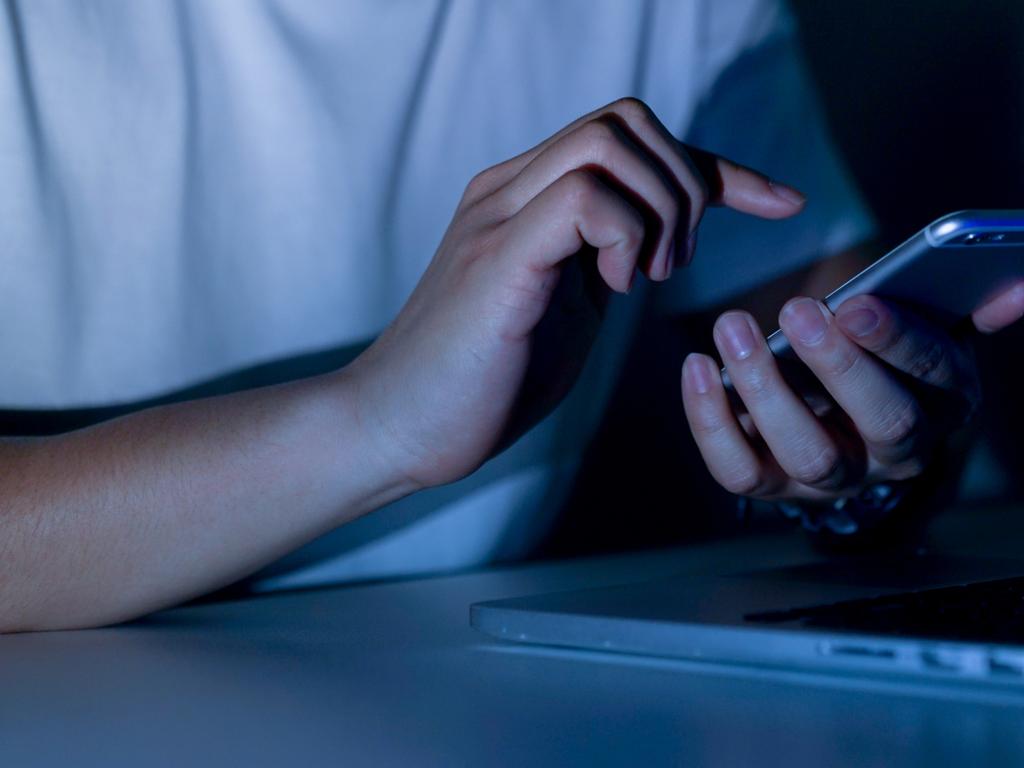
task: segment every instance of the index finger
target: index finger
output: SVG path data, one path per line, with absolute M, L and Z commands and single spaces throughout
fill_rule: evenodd
M 664 164 L 667 174 L 692 197 L 697 196 L 694 180 L 706 186 L 710 204 L 724 206 L 763 218 L 778 219 L 794 215 L 804 208 L 805 197 L 794 188 L 769 179 L 766 175 L 710 152 L 685 145 L 678 141 L 647 105 L 638 99 L 624 98 L 600 108 L 578 119 L 531 149 L 498 165 L 486 172 L 484 183 L 479 184 L 478 198 L 487 196 L 509 182 L 539 155 L 588 122 L 607 116 L 614 116 L 633 136 L 636 141 Z M 693 217 L 689 224 L 691 230 L 696 227 L 701 211 L 692 211 Z
M 769 219 L 789 218 L 799 212 L 806 202 L 806 197 L 794 188 L 776 181 L 757 171 L 710 152 L 695 148 L 688 148 L 689 154 L 708 186 L 710 205 L 724 206 L 742 212 Z

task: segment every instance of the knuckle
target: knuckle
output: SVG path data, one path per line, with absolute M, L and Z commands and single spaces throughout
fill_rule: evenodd
M 467 227 L 483 227 L 497 224 L 509 218 L 516 211 L 510 205 L 508 200 L 499 193 L 493 192 L 471 195 L 467 192 L 460 205 L 459 214 Z
M 740 375 L 733 377 L 736 386 L 739 390 L 743 400 L 749 403 L 763 403 L 771 399 L 776 393 L 775 379 L 764 366 L 752 365 Z
M 690 421 L 691 428 L 696 438 L 701 439 L 713 438 L 722 432 L 725 428 L 723 421 L 711 413 L 698 409 L 695 413 L 691 414 Z
M 761 490 L 764 484 L 762 474 L 757 468 L 749 466 L 735 466 L 720 474 L 719 481 L 720 485 L 728 492 L 739 496 L 750 496 L 757 495 Z
M 617 130 L 608 119 L 599 118 L 589 122 L 578 130 L 578 137 L 586 154 L 591 159 L 596 160 L 606 157 L 618 140 Z
M 586 206 L 594 194 L 596 189 L 597 180 L 590 172 L 580 169 L 574 169 L 563 176 L 561 182 L 566 194 L 575 206 L 580 207 Z
M 612 104 L 612 110 L 628 122 L 639 121 L 650 121 L 654 119 L 654 115 L 653 110 L 642 100 L 632 96 L 619 99 Z
M 843 463 L 843 456 L 836 447 L 832 446 L 823 450 L 815 451 L 797 465 L 790 474 L 795 480 L 806 485 L 813 486 L 826 485 L 840 476 Z
M 849 377 L 855 370 L 862 359 L 862 353 L 857 347 L 851 344 L 838 344 L 832 351 L 823 366 L 823 373 L 832 379 L 839 379 Z
M 872 438 L 872 442 L 884 448 L 893 449 L 905 444 L 916 434 L 920 420 L 920 411 L 915 402 L 907 400 L 883 415 L 878 433 Z
M 634 253 L 640 250 L 643 244 L 645 237 L 645 229 L 642 221 L 638 218 L 631 218 L 624 225 L 622 229 L 621 249 L 628 253 Z
M 477 173 L 471 178 L 466 187 L 464 199 L 471 201 L 477 200 L 488 193 L 495 185 L 497 177 L 500 169 L 496 166 L 481 171 Z

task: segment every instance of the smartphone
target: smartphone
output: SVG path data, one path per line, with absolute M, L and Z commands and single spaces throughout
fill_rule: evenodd
M 949 214 L 938 219 L 823 298 L 825 305 L 833 312 L 846 300 L 858 295 L 870 294 L 899 303 L 926 315 L 932 321 L 949 328 L 969 315 L 989 298 L 1014 281 L 1024 277 L 1024 210 L 967 210 Z M 778 358 L 796 358 L 787 338 L 779 329 L 767 338 L 769 347 Z M 731 384 L 722 370 L 726 386 Z

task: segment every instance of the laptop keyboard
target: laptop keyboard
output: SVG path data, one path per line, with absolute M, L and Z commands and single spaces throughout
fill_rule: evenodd
M 990 643 L 1024 644 L 1024 576 L 998 580 L 852 600 L 801 608 L 747 614 L 744 618 L 748 621 L 765 624 L 796 624 L 802 627 L 852 631 L 875 634 L 916 636 Z

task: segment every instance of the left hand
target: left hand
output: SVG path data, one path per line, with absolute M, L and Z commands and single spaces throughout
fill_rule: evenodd
M 713 338 L 744 408 L 734 408 L 723 386 L 717 363 L 707 355 L 691 354 L 683 365 L 682 394 L 689 425 L 711 474 L 725 489 L 740 495 L 772 500 L 827 501 L 854 495 L 871 484 L 913 478 L 925 469 L 939 441 L 968 420 L 981 402 L 978 375 L 968 346 L 900 307 L 868 295 L 849 299 L 833 314 L 821 303 L 801 296 L 787 303 L 780 314 L 780 327 L 825 392 L 797 391 L 782 375 L 754 318 L 741 310 L 724 313 L 716 323 Z M 974 327 L 986 334 L 1006 327 L 1024 315 L 1024 281 L 1005 290 L 973 314 Z

